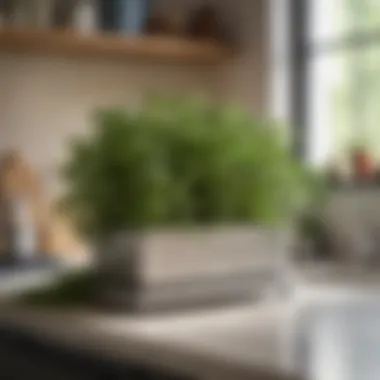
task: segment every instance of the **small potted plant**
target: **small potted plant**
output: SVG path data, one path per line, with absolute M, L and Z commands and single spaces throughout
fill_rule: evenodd
M 254 295 L 270 284 L 284 261 L 291 243 L 291 226 L 293 218 L 309 200 L 310 192 L 309 172 L 293 156 L 282 142 L 281 132 L 277 127 L 231 107 L 218 107 L 192 99 L 154 98 L 149 99 L 139 110 L 110 109 L 99 113 L 92 133 L 73 141 L 65 171 L 68 188 L 67 204 L 73 212 L 73 220 L 96 242 L 98 271 L 101 299 L 110 303 L 135 309 L 156 308 L 214 300 L 235 299 Z

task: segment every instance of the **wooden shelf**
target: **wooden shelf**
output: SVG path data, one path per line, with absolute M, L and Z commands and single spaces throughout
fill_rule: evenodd
M 217 43 L 202 41 L 194 41 L 177 37 L 159 36 L 133 37 L 108 34 L 100 34 L 84 35 L 76 34 L 72 31 L 21 29 L 0 29 L 0 51 L 38 53 L 68 56 L 79 56 L 95 58 L 118 59 L 145 59 L 153 62 L 158 61 L 192 63 L 220 63 L 233 55 L 232 49 Z

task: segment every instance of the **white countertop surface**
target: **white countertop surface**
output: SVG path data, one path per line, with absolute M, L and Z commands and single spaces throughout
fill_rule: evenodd
M 139 316 L 113 315 L 83 311 L 53 311 L 24 309 L 12 306 L 3 307 L 0 313 L 0 323 L 11 323 L 25 328 L 46 339 L 52 339 L 64 344 L 68 344 L 115 358 L 140 361 L 144 363 L 162 366 L 189 374 L 200 379 L 295 379 L 286 357 L 289 352 L 285 334 L 289 331 L 287 317 L 291 311 L 287 304 L 269 301 L 264 303 L 225 308 L 212 311 L 199 311 L 187 314 Z
M 297 278 L 296 284 L 286 299 L 268 298 L 260 303 L 232 306 L 216 309 L 173 314 L 161 314 L 141 316 L 124 314 L 115 314 L 85 310 L 70 310 L 34 309 L 8 305 L 0 307 L 0 325 L 14 324 L 46 339 L 120 360 L 130 360 L 147 364 L 162 366 L 204 380 L 276 379 L 339 380 L 378 380 L 380 376 L 380 363 L 377 358 L 380 349 L 380 321 L 380 310 L 379 281 L 375 281 L 377 276 L 366 276 L 367 282 L 356 272 L 344 271 L 344 281 L 331 280 L 339 275 L 309 269 L 313 272 L 307 275 L 308 281 Z

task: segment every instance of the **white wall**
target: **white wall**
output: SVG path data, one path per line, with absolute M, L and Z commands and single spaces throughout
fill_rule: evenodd
M 240 46 L 240 53 L 237 58 L 219 67 L 197 67 L 135 62 L 128 63 L 58 58 L 40 56 L 1 54 L 0 62 L 0 150 L 10 147 L 15 147 L 21 149 L 30 163 L 37 169 L 44 181 L 50 194 L 56 193 L 59 185 L 55 168 L 64 155 L 64 142 L 71 134 L 84 132 L 88 126 L 92 111 L 100 106 L 116 104 L 136 104 L 147 90 L 158 90 L 196 93 L 213 98 L 232 101 L 256 112 L 262 112 L 266 105 L 266 76 L 267 60 L 265 27 L 266 15 L 266 0 L 221 0 L 216 3 L 220 8 L 223 19 L 232 30 Z M 174 14 L 185 12 L 202 0 L 160 0 L 160 5 Z
M 230 27 L 237 43 L 239 50 L 237 58 L 231 62 L 227 63 L 218 70 L 219 78 L 219 88 L 218 92 L 222 100 L 232 102 L 244 107 L 254 113 L 267 113 L 268 61 L 269 56 L 267 27 L 269 4 L 268 0 L 240 0 L 236 1 L 224 0 L 219 5 L 226 22 Z
M 198 68 L 171 66 L 165 65 L 161 66 L 137 63 L 133 64 L 82 61 L 59 58 L 1 55 L 1 62 L 1 116 L 1 131 L 0 148 L 16 147 L 22 150 L 31 164 L 39 169 L 41 175 L 49 182 L 54 182 L 54 166 L 62 158 L 64 150 L 64 141 L 68 136 L 85 131 L 89 124 L 91 115 L 96 108 L 107 105 L 124 104 L 137 104 L 145 92 L 152 89 L 180 92 L 194 92 L 207 95 L 209 93 L 207 73 Z

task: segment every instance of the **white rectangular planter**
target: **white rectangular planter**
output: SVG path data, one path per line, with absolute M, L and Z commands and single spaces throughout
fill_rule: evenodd
M 101 298 L 107 303 L 116 306 L 123 306 L 140 309 L 157 309 L 208 303 L 215 301 L 229 301 L 256 296 L 269 286 L 274 283 L 286 260 L 292 239 L 289 231 L 283 230 L 260 229 L 252 227 L 219 227 L 215 228 L 170 231 L 154 231 L 138 234 L 125 233 L 103 243 L 98 252 L 100 285 Z

